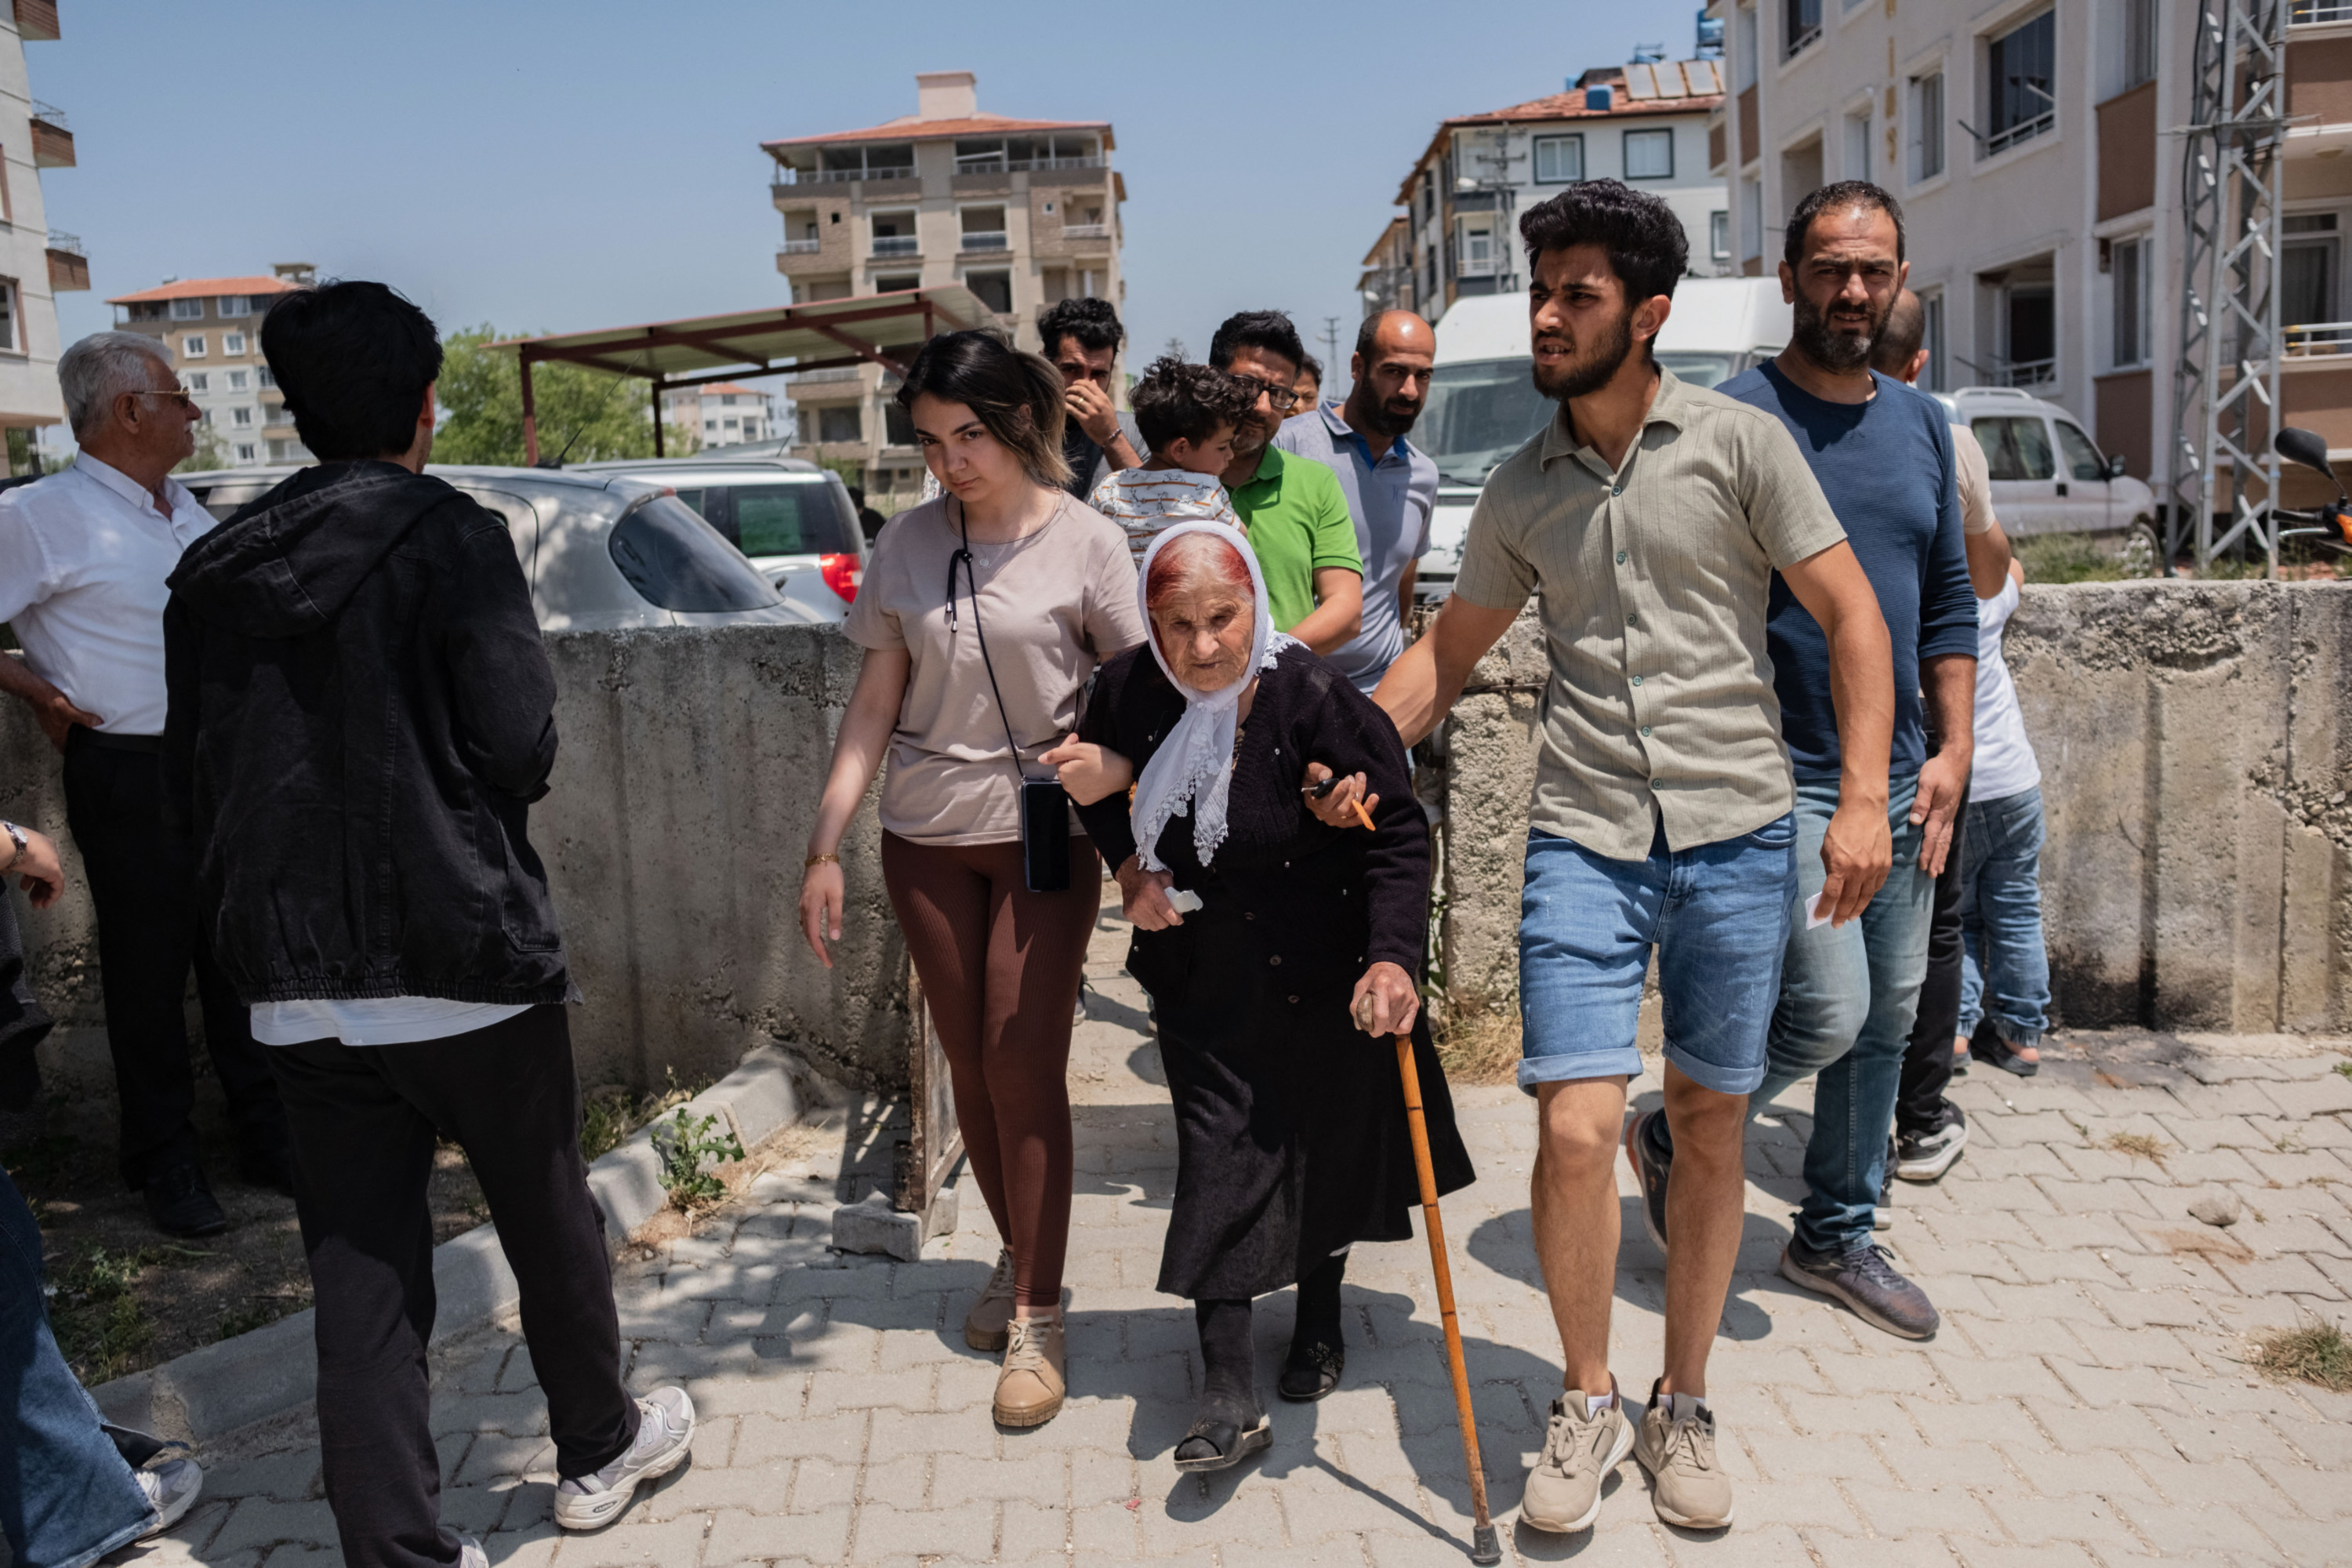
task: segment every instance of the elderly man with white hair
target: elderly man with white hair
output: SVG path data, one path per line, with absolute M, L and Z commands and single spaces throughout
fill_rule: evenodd
M 170 471 L 193 453 L 199 412 L 152 338 L 110 331 L 81 339 L 60 357 L 58 374 L 80 455 L 68 470 L 0 494 L 0 620 L 14 627 L 23 657 L 0 657 L 0 688 L 26 702 L 63 761 L 68 820 L 97 910 L 102 992 L 121 1108 L 120 1168 L 128 1186 L 143 1192 L 153 1221 L 167 1235 L 193 1237 L 224 1231 L 228 1219 L 205 1181 L 192 1119 L 194 1076 L 182 999 L 194 965 L 208 1047 L 239 1138 L 242 1173 L 252 1182 L 292 1192 L 285 1117 L 266 1058 L 251 1037 L 247 1013 L 220 971 L 198 926 L 193 844 L 164 817 L 160 751 L 167 708 L 163 621 L 168 578 L 186 548 L 215 522 Z

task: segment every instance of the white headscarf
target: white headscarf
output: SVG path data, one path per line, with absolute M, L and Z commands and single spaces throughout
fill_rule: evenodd
M 1205 867 L 1227 835 L 1227 807 L 1241 696 L 1258 671 L 1274 668 L 1280 651 L 1297 641 L 1274 630 L 1261 566 L 1244 536 L 1219 522 L 1187 521 L 1155 534 L 1138 577 L 1138 592 L 1153 656 L 1171 683 L 1186 700 L 1185 711 L 1141 773 L 1131 806 L 1131 824 L 1142 866 L 1147 869 L 1165 869 L 1154 852 L 1158 837 L 1169 821 L 1190 802 L 1196 854 Z M 1186 686 L 1169 665 L 1151 623 L 1146 591 L 1152 562 L 1174 541 L 1191 533 L 1208 533 L 1234 547 L 1247 568 L 1255 597 L 1253 638 L 1249 658 L 1240 677 L 1222 689 L 1206 693 Z

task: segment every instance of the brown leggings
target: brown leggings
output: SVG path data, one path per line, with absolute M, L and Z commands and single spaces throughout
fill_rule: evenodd
M 1066 1077 L 1070 1038 L 1086 951 L 1100 902 L 1099 859 L 1087 838 L 1073 837 L 1068 889 L 1049 894 L 1026 891 L 1018 842 L 968 846 L 919 844 L 886 832 L 881 842 L 883 876 L 950 1067 L 955 1103 L 973 1175 L 1014 1262 L 1016 1301 L 1026 1308 L 1058 1306 L 1073 1187 L 1072 1131 Z

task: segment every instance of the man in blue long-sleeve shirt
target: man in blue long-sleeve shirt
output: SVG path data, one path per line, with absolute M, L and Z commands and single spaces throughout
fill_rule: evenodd
M 1765 1080 L 1749 1102 L 1759 1106 L 1807 1075 L 1817 1075 L 1815 1110 L 1804 1166 L 1807 1189 L 1780 1269 L 1793 1283 L 1841 1299 L 1874 1326 L 1906 1338 L 1929 1338 L 1939 1323 L 1933 1303 L 1872 1244 L 1900 1071 L 1925 970 L 1933 895 L 1970 763 L 1977 635 L 1947 414 L 1935 400 L 1869 368 L 1871 351 L 1905 285 L 1904 233 L 1898 203 L 1874 184 L 1843 181 L 1809 194 L 1790 220 L 1780 277 L 1794 316 L 1790 345 L 1776 359 L 1722 384 L 1717 391 L 1775 414 L 1795 437 L 1870 579 L 1893 643 L 1895 711 L 1889 773 L 1881 799 L 1895 842 L 1893 873 L 1859 918 L 1839 925 L 1800 920 L 1786 952 Z M 1822 629 L 1776 576 L 1769 611 L 1768 642 L 1796 785 L 1802 900 L 1808 910 L 1823 882 L 1820 846 L 1841 799 L 1835 686 Z M 1664 1247 L 1664 1176 L 1673 1153 L 1662 1116 L 1638 1118 L 1626 1137 L 1653 1237 Z M 1927 755 L 1922 705 L 1942 745 Z

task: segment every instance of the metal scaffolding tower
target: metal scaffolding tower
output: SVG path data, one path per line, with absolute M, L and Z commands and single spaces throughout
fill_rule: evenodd
M 2201 0 L 2195 37 L 2189 124 L 2184 127 L 2182 292 L 2173 395 L 2163 567 L 2168 575 L 2183 547 L 2192 544 L 2199 566 L 2239 544 L 2263 552 L 2271 575 L 2276 576 L 2279 462 L 2270 445 L 2280 416 L 2281 322 L 2277 274 L 2284 117 L 2284 58 L 2290 0 Z

